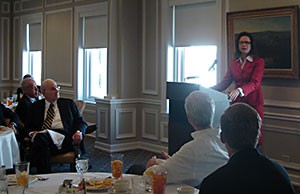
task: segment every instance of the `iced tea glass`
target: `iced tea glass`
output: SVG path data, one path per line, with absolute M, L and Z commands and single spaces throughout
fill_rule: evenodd
M 122 178 L 123 164 L 123 159 L 124 155 L 120 153 L 114 153 L 112 154 L 111 155 L 111 165 L 112 177 L 116 179 L 118 179 Z
M 29 178 L 30 162 L 24 161 L 19 162 L 15 163 L 14 168 L 15 166 L 15 171 L 16 175 L 17 185 L 23 189 L 23 193 L 25 193 L 25 189 L 28 188 L 29 182 Z
M 167 172 L 157 172 L 151 175 L 152 179 L 152 190 L 153 194 L 164 194 L 165 192 L 166 182 L 167 176 Z

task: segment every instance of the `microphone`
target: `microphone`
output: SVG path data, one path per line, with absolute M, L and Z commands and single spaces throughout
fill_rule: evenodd
M 216 58 L 210 67 L 209 67 L 208 71 L 212 71 L 215 70 L 215 66 L 217 65 L 218 61 Z

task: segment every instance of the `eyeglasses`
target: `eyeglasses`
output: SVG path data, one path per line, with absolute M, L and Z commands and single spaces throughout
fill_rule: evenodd
M 252 43 L 248 41 L 240 41 L 239 44 L 242 45 L 243 44 L 247 44 L 247 45 Z

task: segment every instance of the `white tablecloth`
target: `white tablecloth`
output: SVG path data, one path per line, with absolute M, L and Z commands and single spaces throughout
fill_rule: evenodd
M 7 128 L 5 128 L 9 131 L 1 132 L 0 133 L 0 165 L 5 165 L 7 170 L 8 169 L 13 168 L 13 164 L 16 162 L 20 161 L 20 156 L 18 144 L 14 133 L 11 129 Z
M 29 188 L 27 188 L 25 193 L 28 194 L 54 194 L 58 193 L 58 189 L 60 185 L 62 185 L 64 179 L 71 179 L 74 181 L 79 181 L 80 179 L 80 175 L 76 173 L 52 173 L 54 174 L 50 174 L 40 175 L 43 177 L 49 177 L 49 179 L 45 181 L 36 181 L 31 184 L 30 184 Z M 96 173 L 86 173 L 85 176 L 87 178 L 95 178 L 93 177 L 100 178 L 105 178 L 112 175 L 110 174 L 112 173 L 98 173 L 94 172 Z M 166 194 L 177 194 L 176 188 L 177 190 L 178 185 L 174 184 L 171 184 L 166 186 Z M 14 186 L 10 186 L 9 189 L 9 193 L 17 193 L 16 189 L 18 189 Z M 135 175 L 125 175 L 124 177 L 126 178 Z M 149 192 L 145 192 L 145 194 L 150 194 Z M 94 193 L 96 192 L 91 192 Z M 106 193 L 101 193 L 104 194 Z

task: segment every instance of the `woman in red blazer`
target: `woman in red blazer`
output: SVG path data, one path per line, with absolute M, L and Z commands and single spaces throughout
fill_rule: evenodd
M 262 90 L 261 86 L 261 82 L 264 72 L 264 60 L 257 56 L 253 55 L 254 51 L 254 42 L 253 38 L 251 34 L 247 32 L 242 32 L 237 36 L 236 47 L 236 53 L 235 55 L 236 59 L 231 62 L 229 67 L 222 81 L 216 85 L 211 88 L 216 89 L 214 90 L 222 91 L 228 88 L 233 81 L 236 84 L 233 90 L 229 93 L 228 97 L 231 103 L 242 102 L 246 103 L 256 109 L 260 116 L 263 121 L 264 116 L 263 109 L 263 103 L 264 103 Z M 262 130 L 259 139 L 259 145 L 263 144 L 262 143 Z

